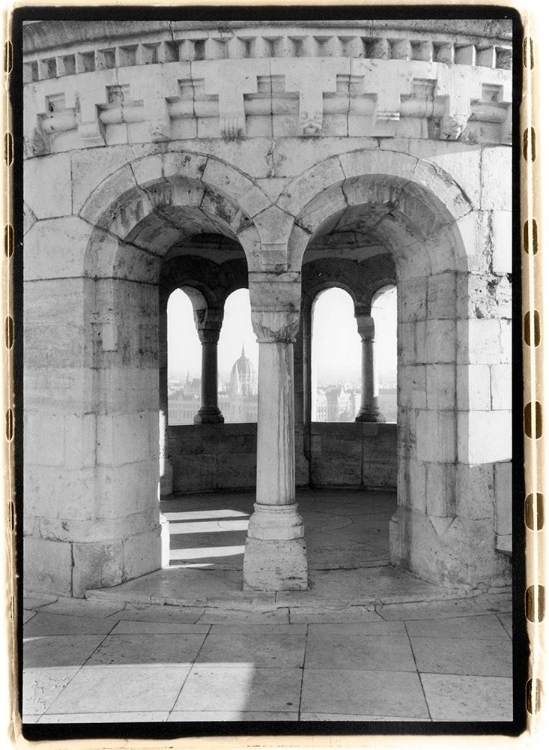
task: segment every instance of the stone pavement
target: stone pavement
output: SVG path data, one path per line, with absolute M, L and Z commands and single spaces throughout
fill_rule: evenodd
M 89 592 L 86 601 L 29 595 L 24 599 L 23 705 L 25 723 L 244 721 L 512 721 L 511 603 L 508 591 L 487 592 L 465 597 L 464 592 L 443 590 L 389 567 L 387 556 L 387 523 L 394 507 L 394 497 L 383 493 L 352 493 L 310 493 L 300 493 L 311 563 L 311 591 L 261 594 L 239 590 L 242 540 L 251 496 L 245 494 L 188 498 L 162 504 L 170 517 L 173 569 L 164 570 L 109 590 Z

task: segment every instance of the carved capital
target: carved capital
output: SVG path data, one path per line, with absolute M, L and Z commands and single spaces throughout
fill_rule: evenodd
M 358 314 L 354 317 L 356 317 L 358 333 L 363 341 L 373 341 L 375 337 L 375 323 L 373 317 L 369 315 Z
M 294 343 L 299 329 L 299 311 L 275 310 L 252 310 L 252 323 L 253 329 L 259 343 Z
M 195 324 L 201 343 L 218 343 L 224 312 L 223 308 L 199 308 L 194 310 L 194 318 Z

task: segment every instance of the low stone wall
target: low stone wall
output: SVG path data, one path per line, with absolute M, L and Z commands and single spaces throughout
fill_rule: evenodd
M 310 463 L 301 448 L 303 440 L 298 431 L 296 438 L 296 482 L 298 486 L 327 487 L 362 487 L 396 489 L 397 468 L 396 435 L 396 424 L 338 423 L 312 423 L 311 428 L 311 456 Z M 195 425 L 173 426 L 169 428 L 169 451 L 173 472 L 173 493 L 201 492 L 228 489 L 250 489 L 255 487 L 257 424 L 223 424 L 219 425 Z
M 396 489 L 397 481 L 397 423 L 312 423 L 311 428 L 311 487 L 361 487 L 391 489 Z

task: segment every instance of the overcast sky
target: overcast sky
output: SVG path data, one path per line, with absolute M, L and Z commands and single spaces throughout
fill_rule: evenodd
M 347 293 L 338 289 L 331 289 L 320 295 L 315 306 L 313 334 L 313 360 L 318 368 L 317 382 L 360 381 L 361 345 L 357 330 L 352 301 Z M 201 346 L 194 325 L 190 300 L 183 292 L 178 290 L 171 295 L 168 306 L 168 344 L 170 377 L 189 372 L 192 377 L 199 377 L 201 368 Z M 258 347 L 251 323 L 248 290 L 242 289 L 232 294 L 226 302 L 224 319 L 218 347 L 218 361 L 221 380 L 227 380 L 235 360 L 239 357 L 244 345 L 246 355 L 252 362 L 257 372 L 257 355 Z M 396 291 L 392 290 L 381 296 L 374 312 L 376 323 L 376 348 L 380 378 L 395 379 L 396 367 Z

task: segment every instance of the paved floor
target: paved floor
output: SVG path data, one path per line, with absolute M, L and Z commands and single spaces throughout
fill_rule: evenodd
M 24 721 L 29 723 L 211 721 L 511 721 L 512 713 L 511 606 L 509 592 L 499 591 L 466 598 L 462 592 L 442 590 L 389 567 L 387 524 L 394 509 L 394 496 L 382 493 L 301 493 L 300 505 L 306 524 L 312 590 L 261 595 L 240 591 L 242 557 L 246 523 L 254 498 L 249 495 L 199 496 L 171 501 L 162 508 L 170 520 L 172 569 L 161 571 L 113 589 L 90 593 L 87 601 L 28 595 L 24 602 Z

